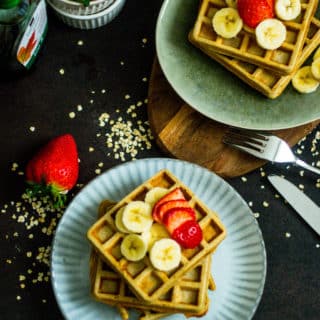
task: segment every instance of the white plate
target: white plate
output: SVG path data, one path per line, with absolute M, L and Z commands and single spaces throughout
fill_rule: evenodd
M 54 237 L 51 263 L 52 283 L 54 292 L 58 303 L 65 318 L 69 320 L 98 320 L 102 319 L 115 320 L 121 319 L 115 309 L 94 301 L 90 296 L 89 265 L 90 246 L 86 236 L 86 232 L 96 219 L 98 205 L 105 198 L 118 201 L 140 184 L 160 170 L 166 168 L 179 178 L 184 184 L 188 185 L 201 200 L 218 213 L 227 230 L 227 237 L 213 254 L 212 272 L 217 288 L 214 292 L 209 292 L 211 302 L 209 311 L 201 320 L 232 320 L 251 319 L 259 303 L 263 291 L 266 273 L 266 256 L 263 238 L 259 227 L 248 206 L 235 190 L 222 179 L 209 171 L 196 165 L 182 161 L 162 158 L 152 158 L 125 163 L 107 171 L 90 182 L 71 202 L 60 221 Z M 173 315 L 166 318 L 172 320 L 184 318 L 180 315 Z M 138 319 L 138 314 L 132 313 L 132 319 Z

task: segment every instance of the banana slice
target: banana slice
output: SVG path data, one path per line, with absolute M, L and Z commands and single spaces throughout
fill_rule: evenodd
M 320 47 L 318 47 L 318 48 L 315 52 L 313 56 L 313 60 L 317 60 L 315 59 L 320 58 Z
M 214 29 L 216 33 L 222 37 L 227 39 L 235 37 L 241 30 L 243 25 L 243 22 L 239 15 L 237 10 L 233 8 L 223 8 L 219 10 L 218 10 L 214 16 L 212 20 L 213 29 Z
M 147 252 L 147 246 L 145 242 L 142 238 L 142 237 L 136 234 L 130 234 L 126 236 L 125 236 L 121 243 L 120 247 L 121 253 L 127 260 L 132 261 L 138 261 L 142 259 L 143 259 Z
M 165 188 L 159 187 L 154 187 L 147 192 L 145 196 L 145 202 L 149 203 L 152 206 L 165 195 L 169 192 L 169 190 Z
M 152 249 L 151 248 L 155 242 L 161 239 L 166 238 L 170 238 L 170 235 L 167 230 L 165 226 L 159 223 L 153 223 L 150 229 L 150 236 L 148 245 L 148 249 Z
M 122 216 L 122 221 L 125 228 L 131 232 L 137 233 L 141 233 L 150 228 L 153 222 L 151 211 L 152 211 L 150 204 L 143 201 L 132 201 L 124 207 L 124 210 Z
M 151 233 L 151 229 L 152 227 L 149 229 L 148 229 L 141 233 L 141 237 L 145 243 L 147 247 L 147 251 L 150 247 L 151 237 L 152 237 Z
M 130 231 L 124 226 L 123 221 L 123 214 L 125 207 L 123 207 L 119 209 L 116 214 L 115 221 L 116 228 L 121 232 L 124 233 L 130 233 Z
M 317 58 L 312 62 L 311 66 L 311 70 L 312 74 L 316 80 L 320 80 L 320 57 L 318 58 Z
M 284 24 L 280 20 L 274 19 L 266 19 L 259 23 L 255 30 L 256 38 L 258 45 L 263 48 L 269 50 L 274 50 L 280 47 L 286 38 L 286 28 Z
M 292 79 L 292 84 L 293 86 L 298 92 L 303 93 L 310 93 L 315 91 L 319 85 L 319 81 L 315 79 L 312 73 L 311 68 L 310 66 L 307 66 L 300 68 L 296 73 Z
M 293 20 L 298 17 L 301 12 L 301 4 L 300 0 L 276 0 L 275 3 L 275 12 L 277 17 L 281 19 L 286 21 Z
M 150 260 L 153 266 L 157 269 L 161 271 L 169 271 L 179 266 L 181 259 L 181 249 L 178 243 L 172 239 L 168 238 L 163 238 L 163 239 L 156 241 L 153 245 L 151 249 L 149 254 Z
M 228 7 L 235 8 L 237 8 L 237 0 L 225 0 L 226 3 Z

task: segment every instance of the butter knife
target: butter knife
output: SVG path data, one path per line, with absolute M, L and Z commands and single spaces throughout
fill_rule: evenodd
M 275 175 L 269 175 L 268 179 L 271 183 L 283 197 L 300 215 L 310 226 L 312 228 L 320 235 L 320 207 L 316 205 L 313 201 L 298 188 L 295 185 L 284 178 Z

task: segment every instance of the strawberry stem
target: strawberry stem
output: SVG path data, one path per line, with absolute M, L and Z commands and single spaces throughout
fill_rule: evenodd
M 47 185 L 44 183 L 39 184 L 37 183 L 27 181 L 28 186 L 29 186 L 26 190 L 27 194 L 31 196 L 49 196 L 52 200 L 54 208 L 60 208 L 64 207 L 67 199 L 67 194 L 60 188 L 52 184 Z

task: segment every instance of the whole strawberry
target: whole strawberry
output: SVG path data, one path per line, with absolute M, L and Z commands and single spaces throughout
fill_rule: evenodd
M 273 18 L 275 14 L 274 11 L 274 0 L 237 0 L 237 8 L 240 16 L 245 24 L 250 27 L 254 28 L 262 21 L 268 18 Z
M 34 193 L 50 194 L 54 200 L 54 204 L 59 207 L 64 205 L 67 192 L 74 187 L 78 178 L 79 169 L 77 148 L 76 143 L 72 135 L 66 134 L 57 137 L 53 139 L 35 154 L 33 158 L 28 163 L 26 167 L 26 180 L 30 187 L 27 191 Z

